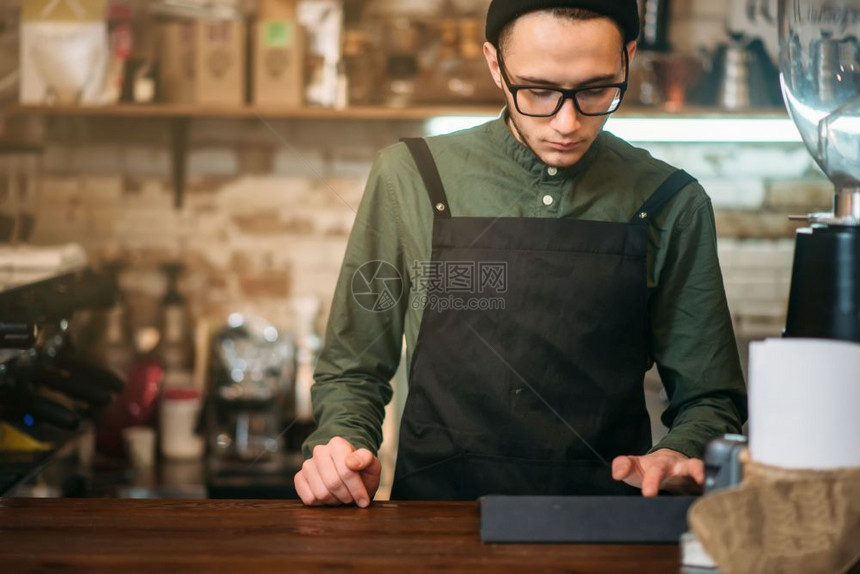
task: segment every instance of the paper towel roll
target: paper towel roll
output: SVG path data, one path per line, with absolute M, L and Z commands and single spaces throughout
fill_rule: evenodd
M 749 402 L 750 410 L 750 457 L 759 463 L 787 468 L 825 470 L 860 466 L 860 344 L 816 339 L 772 339 L 751 345 Z

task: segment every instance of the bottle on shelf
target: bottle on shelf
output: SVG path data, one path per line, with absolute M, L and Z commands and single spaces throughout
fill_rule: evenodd
M 124 381 L 127 379 L 131 365 L 134 359 L 135 353 L 130 333 L 125 303 L 119 285 L 119 277 L 124 267 L 119 261 L 105 265 L 105 270 L 114 286 L 114 299 L 112 305 L 102 313 L 97 322 L 101 327 L 97 336 L 90 346 L 90 358 L 96 363 L 101 365 L 111 371 Z
M 386 34 L 388 55 L 387 62 L 387 72 L 388 76 L 386 84 L 385 104 L 391 107 L 402 108 L 409 106 L 413 101 L 416 89 L 416 82 L 419 72 L 419 64 L 417 56 L 417 48 L 418 34 L 412 22 L 406 18 L 394 18 L 388 22 Z
M 167 280 L 166 292 L 162 300 L 161 336 L 156 352 L 165 369 L 165 389 L 190 389 L 193 385 L 194 348 L 192 331 L 189 327 L 190 320 L 185 299 L 178 289 L 178 280 L 184 268 L 180 263 L 168 263 L 161 266 L 162 271 L 166 274 Z

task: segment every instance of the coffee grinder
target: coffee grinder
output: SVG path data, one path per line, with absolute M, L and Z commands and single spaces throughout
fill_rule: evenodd
M 785 337 L 827 339 L 860 342 L 860 66 L 857 37 L 860 33 L 860 0 L 779 0 L 780 77 L 787 108 L 812 156 L 835 186 L 834 207 L 832 213 L 815 213 L 803 218 L 810 224 L 798 231 L 793 268 Z
M 209 440 L 210 454 L 223 463 L 249 464 L 277 461 L 283 452 L 283 425 L 292 418 L 293 406 L 292 402 L 295 371 L 295 348 L 292 338 L 258 317 L 231 314 L 227 325 L 213 338 L 211 387 L 207 397 L 207 432 Z

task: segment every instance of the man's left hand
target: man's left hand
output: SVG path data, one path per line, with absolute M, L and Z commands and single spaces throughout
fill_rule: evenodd
M 620 456 L 613 459 L 612 472 L 613 479 L 623 481 L 632 486 L 641 488 L 644 497 L 655 497 L 661 489 L 674 494 L 698 494 L 705 479 L 704 464 L 702 460 L 690 458 L 676 451 L 668 449 L 661 449 L 643 456 Z

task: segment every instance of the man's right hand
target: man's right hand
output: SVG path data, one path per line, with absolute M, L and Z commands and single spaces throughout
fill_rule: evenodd
M 333 437 L 327 445 L 314 446 L 312 458 L 305 461 L 300 471 L 295 475 L 294 482 L 297 493 L 304 503 L 309 506 L 355 504 L 363 508 L 369 505 L 379 486 L 381 469 L 380 461 L 367 449 L 356 450 L 349 442 L 340 437 Z

